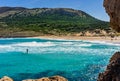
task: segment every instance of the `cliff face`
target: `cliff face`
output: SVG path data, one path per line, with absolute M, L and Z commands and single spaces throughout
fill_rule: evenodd
M 120 0 L 104 0 L 104 6 L 106 10 L 106 11 L 110 17 L 110 19 L 111 27 L 117 31 L 120 32 Z
M 110 60 L 110 63 L 107 67 L 105 72 L 99 74 L 98 80 L 96 81 L 120 81 L 120 52 L 116 52 L 112 57 Z

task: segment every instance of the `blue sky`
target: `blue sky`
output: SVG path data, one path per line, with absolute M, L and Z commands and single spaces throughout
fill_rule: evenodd
M 93 16 L 96 18 L 107 21 L 109 21 L 109 18 L 104 9 L 103 4 L 103 0 L 0 0 L 0 6 L 8 6 L 17 7 L 15 6 L 20 7 L 35 8 L 41 8 L 45 7 L 52 8 L 57 8 L 55 7 L 60 8 L 69 8 L 78 9 L 84 11 Z

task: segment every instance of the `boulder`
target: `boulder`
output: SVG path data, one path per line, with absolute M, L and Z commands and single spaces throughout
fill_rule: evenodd
M 106 11 L 110 17 L 110 23 L 112 28 L 119 32 L 120 32 L 120 0 L 104 0 L 104 6 L 106 10 Z
M 65 78 L 60 76 L 53 76 L 51 77 L 45 77 L 38 79 L 32 79 L 22 80 L 25 81 L 69 81 Z
M 117 52 L 111 57 L 110 62 L 105 71 L 105 72 L 99 74 L 98 80 L 96 81 L 120 81 L 120 52 Z
M 5 76 L 4 77 L 0 79 L 0 81 L 13 81 L 13 79 L 9 77 Z

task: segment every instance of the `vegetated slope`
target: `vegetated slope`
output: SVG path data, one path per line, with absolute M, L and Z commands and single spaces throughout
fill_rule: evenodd
M 109 28 L 109 23 L 107 22 L 102 21 L 97 19 L 82 11 L 78 10 L 71 9 L 67 8 L 37 8 L 29 9 L 21 7 L 1 7 L 0 10 L 0 21 L 1 23 L 0 28 L 5 29 L 5 27 L 8 31 L 8 29 L 13 30 L 15 30 L 11 32 L 20 32 L 29 31 L 36 32 L 42 34 L 59 35 L 63 35 L 77 33 L 87 31 L 93 31 L 97 29 L 104 30 L 106 30 L 106 32 Z

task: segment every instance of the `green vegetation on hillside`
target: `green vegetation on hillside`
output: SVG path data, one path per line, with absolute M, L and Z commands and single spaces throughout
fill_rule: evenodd
M 109 28 L 109 23 L 96 19 L 93 17 L 82 11 L 78 10 L 63 8 L 41 8 L 29 9 L 23 8 L 19 10 L 18 11 L 18 7 L 17 10 L 11 9 L 13 10 L 6 10 L 8 11 L 0 14 L 4 15 L 4 13 L 11 13 L 12 11 L 12 14 L 8 14 L 7 16 L 1 18 L 0 21 L 0 28 L 6 28 L 11 30 L 12 29 L 17 31 L 31 31 L 38 32 L 44 34 L 63 35 L 70 33 L 77 33 L 87 31 L 93 31 L 97 29 L 103 30 L 107 31 Z

